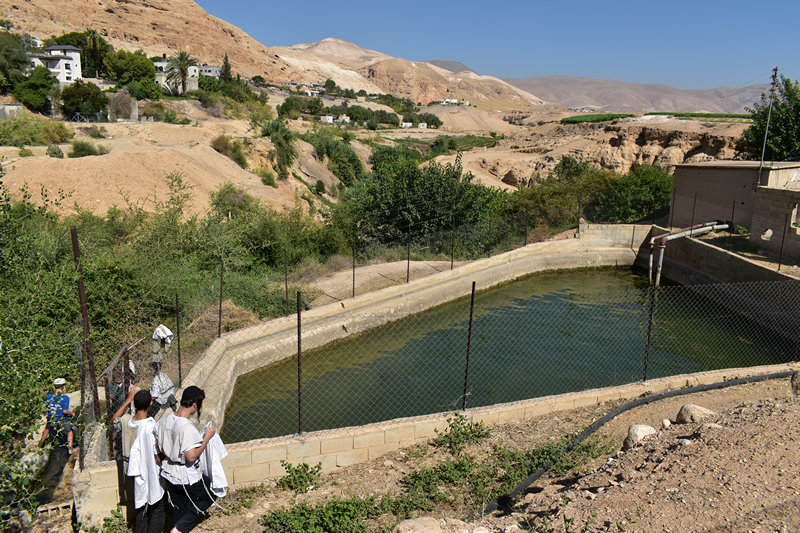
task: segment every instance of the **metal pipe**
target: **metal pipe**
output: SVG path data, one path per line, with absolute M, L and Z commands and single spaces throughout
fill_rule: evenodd
M 693 206 L 691 219 L 690 228 L 694 228 L 694 223 L 696 207 L 697 197 L 697 192 L 696 192 L 694 197 L 694 201 Z M 690 233 L 690 237 L 694 234 Z
M 660 284 L 660 281 L 663 263 L 664 251 L 666 247 L 666 243 L 660 243 L 659 246 L 659 252 L 657 265 L 655 285 L 657 288 Z
M 784 249 L 785 238 L 786 236 L 789 216 L 787 213 L 785 216 L 785 221 L 783 231 L 781 246 L 779 254 L 778 268 L 777 271 L 780 271 L 782 262 L 782 258 Z
M 284 243 L 283 250 L 284 273 L 285 291 L 285 315 L 289 316 L 288 315 L 288 265 L 286 247 Z
M 469 364 L 470 360 L 471 344 L 474 310 L 474 306 L 476 283 L 474 280 L 472 283 L 469 324 L 468 329 L 468 338 L 466 356 L 466 360 L 464 384 L 464 389 L 462 399 L 462 410 L 466 411 L 466 401 L 468 389 Z
M 180 388 L 182 381 L 181 353 L 180 319 L 180 315 L 179 298 L 177 292 L 175 297 L 176 307 L 176 329 L 177 351 L 178 379 L 178 385 Z
M 352 246 L 352 297 L 355 297 L 356 273 L 356 243 L 355 234 L 354 234 Z
M 408 229 L 407 246 L 407 276 L 406 283 L 409 283 L 410 279 L 410 258 L 411 236 L 411 229 L 410 225 Z
M 728 247 L 728 251 L 730 251 L 732 246 L 732 238 L 733 232 L 736 227 L 734 220 L 735 210 L 735 205 L 736 201 L 735 198 L 732 202 L 732 207 L 730 224 L 729 231 Z
M 654 280 L 653 271 L 653 263 L 654 247 L 654 243 L 651 238 L 650 246 L 649 259 L 649 266 L 648 270 L 649 274 L 649 284 L 652 285 Z
M 451 216 L 452 227 L 451 228 L 451 255 L 450 270 L 453 270 L 454 264 L 454 249 L 455 243 L 454 239 L 455 227 L 455 218 Z
M 648 328 L 647 333 L 646 348 L 643 363 L 643 374 L 642 381 L 647 381 L 647 374 L 649 354 L 651 344 L 653 319 L 655 307 L 656 294 L 657 288 L 652 286 L 649 290 L 650 296 L 650 302 L 648 316 Z
M 223 295 L 224 273 L 224 261 L 221 261 L 220 274 L 220 289 L 219 298 L 218 321 L 218 337 L 221 337 L 221 329 L 222 311 Z

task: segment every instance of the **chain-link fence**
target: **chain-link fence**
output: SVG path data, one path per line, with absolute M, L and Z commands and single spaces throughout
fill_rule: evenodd
M 345 341 L 287 359 L 239 378 L 225 417 L 223 436 L 228 443 L 375 422 L 396 418 L 475 407 L 712 369 L 744 367 L 797 360 L 800 347 L 800 284 L 794 281 L 690 286 L 640 287 L 643 280 L 626 271 L 589 271 L 540 276 L 475 295 L 474 305 L 468 293 L 461 300 L 386 325 Z

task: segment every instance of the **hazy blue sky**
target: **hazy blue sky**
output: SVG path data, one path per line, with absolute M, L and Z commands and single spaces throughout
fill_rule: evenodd
M 318 41 L 326 37 L 335 37 L 397 57 L 413 60 L 444 59 L 461 61 L 480 74 L 519 78 L 552 75 L 570 75 L 645 83 L 660 83 L 681 88 L 706 88 L 767 83 L 773 66 L 792 79 L 800 78 L 800 2 L 796 0 L 751 1 L 677 0 L 668 2 L 636 1 L 502 1 L 390 2 L 379 0 L 330 1 L 196 0 L 206 11 L 239 27 L 268 47 Z

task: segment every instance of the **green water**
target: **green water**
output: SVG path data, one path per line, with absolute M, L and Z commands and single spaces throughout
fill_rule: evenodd
M 476 295 L 469 367 L 467 407 L 475 407 L 642 380 L 646 347 L 649 302 L 646 277 L 624 268 L 541 273 Z M 464 390 L 469 316 L 470 283 L 466 283 L 462 299 L 303 355 L 302 362 L 303 431 L 359 425 L 388 419 L 460 409 Z M 703 370 L 757 365 L 790 360 L 794 346 L 762 331 L 734 313 L 719 308 L 685 287 L 667 286 L 658 293 L 647 365 L 647 379 Z M 297 356 L 239 378 L 225 417 L 223 437 L 228 443 L 291 434 L 298 431 Z

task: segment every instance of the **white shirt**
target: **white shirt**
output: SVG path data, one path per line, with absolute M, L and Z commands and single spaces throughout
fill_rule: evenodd
M 136 430 L 136 437 L 130 449 L 128 468 L 126 474 L 134 479 L 134 504 L 137 509 L 147 504 L 153 505 L 162 499 L 164 491 L 159 480 L 159 469 L 154 456 L 157 452 L 154 433 L 155 425 L 153 418 L 149 417 L 142 420 L 129 420 L 126 425 Z
M 170 394 L 175 393 L 175 386 L 168 376 L 163 372 L 159 372 L 154 378 L 150 388 L 151 395 L 158 403 L 163 404 L 167 403 Z
M 155 434 L 158 447 L 166 456 L 161 465 L 161 476 L 172 483 L 177 484 L 191 485 L 201 480 L 202 471 L 199 459 L 190 463 L 186 462 L 185 451 L 202 446 L 202 439 L 198 430 L 187 418 L 179 417 L 172 413 L 168 413 L 159 420 L 155 427 Z

